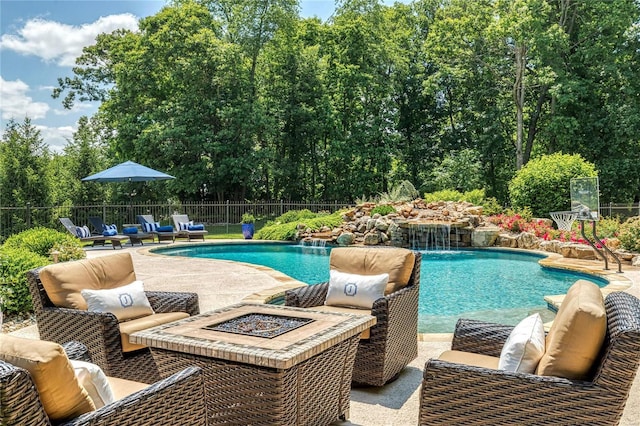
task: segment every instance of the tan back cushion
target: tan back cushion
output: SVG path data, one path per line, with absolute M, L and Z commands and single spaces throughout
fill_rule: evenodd
M 100 290 L 118 287 L 129 284 L 136 280 L 132 259 L 130 253 L 121 253 L 76 261 L 59 263 L 46 266 L 40 272 L 40 278 L 47 294 L 53 304 L 59 307 L 87 310 L 87 304 L 80 291 L 84 289 Z
M 333 248 L 330 255 L 330 269 L 336 270 L 352 274 L 367 275 L 376 275 L 385 273 L 389 273 L 389 280 L 385 290 L 385 296 L 404 287 L 408 284 L 414 266 L 415 258 L 414 253 L 410 250 L 402 248 L 372 248 L 350 247 Z
M 587 379 L 592 366 L 600 351 L 605 337 L 607 327 L 606 314 L 603 297 L 599 287 L 593 283 L 585 280 L 578 280 L 569 289 L 557 313 L 546 339 L 546 350 L 536 369 L 536 374 L 550 376 L 554 376 L 577 380 Z
M 52 421 L 57 421 L 74 418 L 82 414 L 95 410 L 95 406 L 87 392 L 79 383 L 75 375 L 74 370 L 61 346 L 52 342 L 22 338 L 5 334 L 0 334 L 0 359 L 28 371 L 35 385 L 45 411 Z

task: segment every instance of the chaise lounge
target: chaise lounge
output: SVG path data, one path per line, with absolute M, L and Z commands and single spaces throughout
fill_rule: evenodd
M 130 237 L 123 235 L 114 235 L 108 236 L 91 234 L 91 232 L 86 226 L 82 227 L 76 226 L 69 218 L 61 217 L 60 221 L 67 231 L 76 237 L 82 242 L 92 242 L 94 246 L 99 245 L 104 245 L 106 241 L 111 243 L 113 248 L 119 247 L 122 248 L 122 242 L 128 240 Z
M 176 214 L 171 216 L 175 227 L 177 231 L 177 238 L 186 238 L 190 241 L 196 239 L 200 239 L 205 240 L 205 236 L 208 232 L 205 228 L 203 224 L 196 224 L 189 219 L 188 215 L 180 214 Z

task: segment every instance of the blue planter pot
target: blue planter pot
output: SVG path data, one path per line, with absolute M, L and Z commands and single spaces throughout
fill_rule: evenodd
M 249 223 L 247 224 L 241 224 L 242 230 L 242 232 L 244 239 L 252 239 L 254 234 L 255 228 L 253 223 Z

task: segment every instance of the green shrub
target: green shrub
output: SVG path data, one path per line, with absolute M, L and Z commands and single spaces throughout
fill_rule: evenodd
M 449 189 L 445 190 L 438 191 L 431 193 L 426 193 L 424 196 L 424 201 L 428 203 L 430 202 L 447 201 L 459 201 L 462 199 L 463 195 L 460 191 L 454 190 Z
M 474 189 L 476 190 L 467 191 L 462 194 L 460 201 L 465 201 L 473 204 L 474 205 L 479 206 L 483 205 L 483 201 L 485 200 L 485 189 Z
M 489 216 L 496 215 L 504 212 L 503 208 L 494 197 L 489 197 L 482 201 L 483 210 L 483 214 Z
M 255 217 L 253 214 L 249 213 L 244 213 L 241 218 L 241 224 L 250 224 L 255 223 Z
M 291 210 L 285 213 L 278 217 L 273 221 L 269 221 L 266 225 L 290 223 L 295 222 L 306 219 L 313 218 L 317 216 L 316 214 L 307 209 L 301 210 Z
M 558 211 L 564 211 L 570 209 L 570 182 L 572 178 L 598 176 L 594 165 L 586 161 L 579 155 L 572 155 L 557 153 L 530 160 L 521 170 L 519 170 L 509 184 L 509 194 L 512 208 L 517 211 L 527 207 L 531 208 L 533 215 L 537 217 L 549 217 L 549 212 Z
M 54 250 L 60 251 L 59 260 L 63 261 L 81 259 L 85 257 L 85 253 L 79 240 L 68 233 L 63 233 L 53 229 L 41 227 L 36 227 L 11 236 L 5 242 L 3 247 L 9 249 L 15 249 L 22 248 L 51 259 L 51 252 Z
M 628 219 L 620 225 L 619 233 L 618 237 L 621 243 L 624 248 L 630 251 L 636 252 L 640 252 L 640 216 L 632 217 Z
M 11 248 L 6 246 L 0 247 L 0 297 L 3 302 L 3 311 L 16 314 L 28 312 L 32 310 L 32 302 L 28 287 L 26 273 L 28 270 L 46 265 L 50 263 L 47 258 L 25 248 Z
M 392 213 L 397 213 L 396 209 L 391 205 L 385 204 L 380 204 L 382 205 L 378 205 L 372 209 L 370 213 L 371 215 L 372 216 L 376 214 L 380 214 L 381 216 L 385 216 Z
M 279 223 L 278 221 L 282 216 L 275 221 L 267 224 L 255 234 L 255 239 L 274 240 L 279 240 L 290 241 L 295 239 L 297 231 L 298 225 L 302 225 L 306 228 L 309 228 L 313 231 L 319 231 L 322 227 L 327 226 L 332 228 L 342 224 L 342 213 L 338 212 L 331 214 L 320 213 L 316 214 L 309 212 L 314 217 L 308 217 L 307 213 L 303 214 L 307 217 L 285 223 Z
M 620 223 L 618 217 L 612 218 L 601 218 L 597 223 L 597 233 L 598 237 L 603 238 L 608 238 L 617 237 L 619 233 L 620 229 Z M 576 221 L 572 227 L 580 230 L 575 226 L 578 221 Z

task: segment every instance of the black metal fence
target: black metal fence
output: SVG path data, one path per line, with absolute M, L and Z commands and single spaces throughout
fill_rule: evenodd
M 306 209 L 316 212 L 324 211 L 333 212 L 343 208 L 352 207 L 353 203 L 333 201 L 329 202 L 262 201 L 252 202 L 234 202 L 228 201 L 220 203 L 205 202 L 195 203 L 169 204 L 148 203 L 140 204 L 107 204 L 83 206 L 65 206 L 41 207 L 28 205 L 21 207 L 0 207 L 0 242 L 11 235 L 36 226 L 43 226 L 63 230 L 58 218 L 67 216 L 77 225 L 89 225 L 88 217 L 96 216 L 102 218 L 103 222 L 109 224 L 115 223 L 120 228 L 125 224 L 136 223 L 136 215 L 149 214 L 162 224 L 171 224 L 171 214 L 187 214 L 191 220 L 210 225 L 220 225 L 239 224 L 243 213 L 252 213 L 257 219 L 262 221 L 272 219 L 288 211 Z M 600 214 L 604 217 L 618 217 L 621 221 L 633 216 L 640 216 L 640 203 L 609 203 L 600 205 Z
M 323 211 L 333 212 L 343 208 L 352 207 L 353 203 L 337 202 L 304 202 L 282 201 L 233 202 L 228 201 L 221 203 L 202 202 L 196 203 L 162 204 L 154 203 L 132 204 L 108 204 L 81 206 L 65 206 L 43 207 L 27 205 L 22 207 L 0 207 L 0 242 L 11 235 L 36 226 L 42 226 L 64 230 L 58 219 L 62 217 L 68 217 L 77 225 L 89 225 L 88 217 L 101 217 L 104 223 L 117 225 L 121 229 L 124 224 L 137 224 L 136 215 L 151 215 L 162 224 L 171 224 L 171 214 L 187 214 L 190 220 L 209 225 L 218 225 L 239 224 L 243 213 L 251 213 L 259 220 L 267 220 L 275 218 L 291 210 L 298 210 L 307 209 L 316 213 Z

